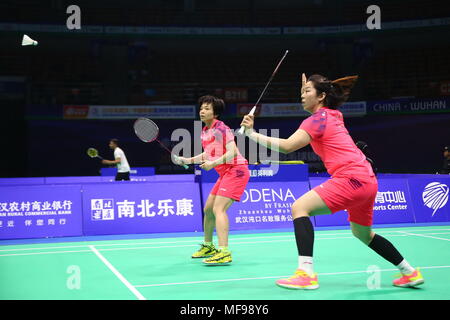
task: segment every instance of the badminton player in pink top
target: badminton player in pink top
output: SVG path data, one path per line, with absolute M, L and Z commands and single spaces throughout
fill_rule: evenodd
M 319 287 L 317 274 L 314 273 L 313 262 L 314 229 L 309 217 L 317 215 L 331 214 L 344 209 L 348 210 L 348 217 L 353 235 L 382 257 L 397 267 L 403 276 L 394 280 L 393 285 L 403 287 L 411 287 L 423 284 L 424 280 L 419 270 L 414 268 L 407 262 L 390 241 L 372 231 L 373 208 L 378 188 L 377 180 L 368 161 L 362 152 L 358 149 L 345 127 L 342 114 L 337 108 L 346 101 L 353 86 L 358 76 L 347 77 L 332 81 L 320 75 L 313 75 L 308 78 L 302 73 L 301 95 L 303 108 L 312 115 L 303 121 L 297 130 L 288 139 L 281 139 L 265 136 L 253 131 L 254 117 L 249 115 L 245 116 L 241 124 L 246 128 L 245 133 L 251 139 L 269 148 L 284 153 L 289 153 L 304 147 L 309 144 L 322 160 L 331 178 L 305 194 L 295 201 L 291 208 L 298 251 L 298 267 L 293 276 L 289 278 L 276 281 L 277 285 L 288 288 L 297 289 L 315 289 Z
M 193 254 L 191 258 L 207 258 L 202 261 L 208 265 L 224 265 L 232 262 L 231 252 L 228 248 L 228 238 L 229 224 L 228 217 L 226 212 L 235 200 L 239 202 L 249 180 L 248 162 L 240 153 L 234 140 L 234 135 L 228 126 L 218 119 L 226 106 L 222 99 L 207 95 L 200 98 L 198 104 L 200 109 L 199 113 L 201 121 L 205 124 L 201 134 L 201 140 L 204 152 L 192 158 L 179 157 L 179 162 L 186 164 L 201 163 L 201 168 L 208 171 L 214 168 L 220 176 L 210 193 L 204 209 L 204 242 L 199 250 Z M 214 227 L 216 227 L 219 245 L 218 251 L 212 242 Z

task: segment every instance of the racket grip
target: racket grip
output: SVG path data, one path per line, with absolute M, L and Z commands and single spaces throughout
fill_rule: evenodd
M 182 166 L 187 170 L 188 168 L 189 170 L 189 166 L 185 164 L 178 164 Z M 177 160 L 178 162 L 179 157 L 175 155 L 173 155 L 173 156 L 176 162 Z
M 242 125 L 238 132 L 241 135 L 243 135 L 245 130 L 245 127 L 243 126 Z M 248 115 L 253 115 L 256 109 L 256 104 L 251 110 Z

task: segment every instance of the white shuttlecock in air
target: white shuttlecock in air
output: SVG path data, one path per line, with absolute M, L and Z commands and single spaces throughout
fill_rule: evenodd
M 30 38 L 29 36 L 25 35 L 24 34 L 22 41 L 22 46 L 32 45 L 35 46 L 39 43 L 38 42 Z

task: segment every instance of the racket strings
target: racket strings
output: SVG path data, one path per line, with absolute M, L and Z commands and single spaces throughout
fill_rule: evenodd
M 89 148 L 87 151 L 87 153 L 90 157 L 94 157 L 98 156 L 98 152 L 97 150 L 93 148 Z
M 157 126 L 149 121 L 143 120 L 135 122 L 135 129 L 136 133 L 142 140 L 147 141 L 151 141 L 155 140 L 158 134 L 159 130 Z
M 134 129 L 136 134 L 142 141 L 147 142 L 151 142 L 156 140 L 170 155 L 176 159 L 179 158 L 160 141 L 157 138 L 159 134 L 159 129 L 157 125 L 151 120 L 147 118 L 140 118 L 135 121 L 134 125 Z M 190 168 L 185 164 L 181 164 L 186 169 Z

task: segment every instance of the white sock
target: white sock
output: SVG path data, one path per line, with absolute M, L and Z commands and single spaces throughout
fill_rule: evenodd
M 208 242 L 204 241 L 204 244 L 208 246 L 210 246 L 214 243 L 212 242 Z
M 397 267 L 403 275 L 408 275 L 414 272 L 416 270 L 404 259 Z
M 313 263 L 313 257 L 305 256 L 299 256 L 298 259 L 298 269 L 301 269 L 307 273 L 311 276 L 314 274 Z

